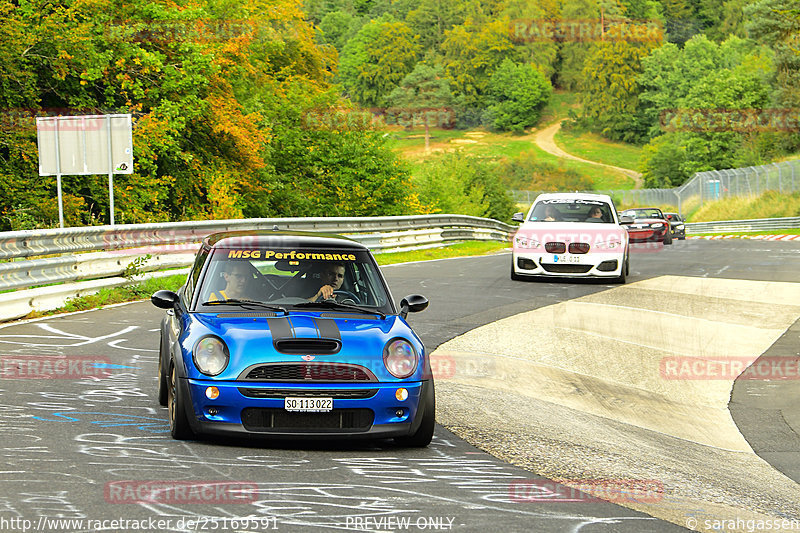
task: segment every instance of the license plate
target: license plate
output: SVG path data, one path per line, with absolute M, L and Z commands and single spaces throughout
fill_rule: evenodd
M 576 255 L 564 256 L 558 255 L 554 255 L 554 260 L 553 258 L 554 263 L 581 263 L 581 256 Z
M 327 412 L 332 410 L 333 406 L 333 398 L 314 398 L 292 397 L 285 397 L 284 410 L 296 412 Z

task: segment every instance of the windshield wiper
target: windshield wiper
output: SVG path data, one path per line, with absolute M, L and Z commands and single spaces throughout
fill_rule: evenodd
M 302 307 L 322 307 L 334 309 L 345 309 L 359 312 L 367 314 L 378 315 L 381 319 L 385 319 L 386 315 L 379 311 L 366 308 L 351 304 L 343 303 L 331 300 L 324 300 L 317 302 L 305 302 L 297 304 L 293 307 L 301 308 Z
M 204 306 L 227 305 L 231 305 L 244 307 L 249 305 L 274 311 L 282 312 L 285 314 L 289 314 L 285 307 L 267 304 L 259 301 L 244 299 L 226 299 L 224 300 L 220 300 L 208 301 L 201 304 Z

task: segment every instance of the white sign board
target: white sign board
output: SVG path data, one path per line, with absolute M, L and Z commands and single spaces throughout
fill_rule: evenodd
M 133 172 L 133 156 L 131 114 L 109 115 L 36 117 L 39 157 L 39 176 L 60 175 L 129 174 Z

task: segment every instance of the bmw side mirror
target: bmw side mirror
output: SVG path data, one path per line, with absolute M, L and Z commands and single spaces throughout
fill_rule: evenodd
M 173 309 L 177 305 L 179 298 L 175 292 L 167 290 L 159 290 L 151 296 L 151 303 L 158 308 L 167 309 Z
M 521 223 L 524 222 L 524 213 L 520 212 L 516 213 L 514 213 L 512 217 L 512 221 Z
M 418 294 L 413 294 L 408 296 L 407 296 L 401 300 L 400 305 L 401 309 L 400 316 L 405 319 L 408 313 L 410 312 L 414 313 L 422 311 L 428 307 L 430 301 L 425 297 Z

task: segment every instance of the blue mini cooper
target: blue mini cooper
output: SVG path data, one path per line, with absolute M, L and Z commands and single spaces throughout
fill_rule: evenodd
M 213 234 L 204 239 L 185 285 L 176 293 L 163 290 L 152 295 L 151 303 L 168 311 L 162 322 L 158 367 L 158 401 L 168 407 L 170 432 L 175 439 L 187 439 L 206 432 L 278 438 L 392 438 L 404 446 L 427 446 L 433 437 L 435 414 L 434 383 L 423 344 L 405 320 L 407 313 L 425 310 L 429 301 L 421 295 L 406 296 L 397 311 L 377 264 L 368 249 L 355 241 L 334 235 L 273 231 L 239 231 Z

